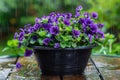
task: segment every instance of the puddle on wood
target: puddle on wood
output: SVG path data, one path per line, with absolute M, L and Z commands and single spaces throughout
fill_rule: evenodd
M 105 80 L 120 80 L 120 70 L 112 70 L 100 69 L 101 72 Z
M 93 56 L 93 60 L 94 60 L 96 65 L 98 66 L 96 67 L 103 68 L 110 70 L 120 70 L 120 58 L 107 57 L 103 56 Z
M 120 58 L 107 57 L 103 56 L 93 56 L 93 58 L 97 66 L 98 68 L 99 66 L 100 71 L 105 79 L 106 80 L 120 80 Z

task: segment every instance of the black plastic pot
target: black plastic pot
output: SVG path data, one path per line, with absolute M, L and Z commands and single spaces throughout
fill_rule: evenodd
M 75 48 L 63 48 L 65 49 L 59 48 L 58 49 L 52 48 L 48 48 L 37 46 L 34 47 L 34 52 L 39 65 L 42 72 L 42 75 L 70 75 L 83 74 L 85 69 L 88 62 L 89 56 L 90 58 L 91 51 L 94 46 L 87 46 Z

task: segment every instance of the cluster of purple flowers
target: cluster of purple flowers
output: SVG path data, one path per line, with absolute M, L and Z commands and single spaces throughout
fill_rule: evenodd
M 27 44 L 23 46 L 28 46 L 28 44 L 32 44 L 30 42 L 31 39 L 33 42 L 33 46 L 35 46 L 34 42 L 38 42 L 36 43 L 43 46 L 48 46 L 56 48 L 60 48 L 61 47 L 61 43 L 67 43 L 64 41 L 75 43 L 78 45 L 76 46 L 83 46 L 80 43 L 83 41 L 87 40 L 88 44 L 90 43 L 91 44 L 100 39 L 100 38 L 104 38 L 104 32 L 101 31 L 101 29 L 105 26 L 101 23 L 95 23 L 95 21 L 98 17 L 98 14 L 95 12 L 90 13 L 86 12 L 85 11 L 82 15 L 82 11 L 83 7 L 82 6 L 78 6 L 76 9 L 75 15 L 74 16 L 70 13 L 57 13 L 53 12 L 48 15 L 49 16 L 44 16 L 41 18 L 36 18 L 35 20 L 35 24 L 33 26 L 30 24 L 25 25 L 24 28 L 20 28 L 20 33 L 16 32 L 14 36 L 14 39 L 16 39 L 20 42 L 19 43 L 18 47 L 21 47 L 22 44 Z M 24 56 L 27 57 L 32 55 L 33 51 L 31 50 L 26 49 Z M 16 68 L 18 69 L 22 67 L 22 66 L 19 62 L 16 64 Z M 66 35 L 68 35 L 70 39 L 64 40 L 63 38 L 61 41 L 61 37 L 67 38 L 66 37 Z M 78 40 L 78 38 L 80 39 L 82 40 Z M 45 31 L 45 36 L 44 34 Z M 71 38 L 72 35 L 72 40 Z M 42 41 L 40 41 L 41 39 Z M 42 42 L 42 44 L 40 43 Z M 72 47 L 71 45 L 70 47 Z
M 59 48 L 60 46 L 60 41 L 57 39 L 55 39 L 57 35 L 61 34 L 62 35 L 66 34 L 70 35 L 75 39 L 79 37 L 80 37 L 81 34 L 85 34 L 89 38 L 89 42 L 92 43 L 92 40 L 95 39 L 104 38 L 104 34 L 101 30 L 101 29 L 104 25 L 100 23 L 95 23 L 94 20 L 98 18 L 98 14 L 95 12 L 90 13 L 86 12 L 85 11 L 82 15 L 82 12 L 81 12 L 83 8 L 82 6 L 78 6 L 76 9 L 76 12 L 74 16 L 70 13 L 59 13 L 53 12 L 48 15 L 49 16 L 44 16 L 41 18 L 36 18 L 35 23 L 33 26 L 30 24 L 25 25 L 24 28 L 20 28 L 20 32 L 18 33 L 16 32 L 14 36 L 14 39 L 18 39 L 19 41 L 19 45 L 20 43 L 19 47 L 22 44 L 26 38 L 26 34 L 27 35 L 35 33 L 42 31 L 46 31 L 47 34 L 45 35 L 51 35 L 50 37 L 46 36 L 45 36 L 41 38 L 41 36 L 35 35 L 31 37 L 34 41 L 38 41 L 36 40 L 40 38 L 44 41 L 42 41 L 44 46 L 48 46 L 50 42 L 52 42 L 54 47 L 55 48 Z M 72 25 L 72 27 L 71 31 L 67 32 L 66 27 L 71 27 Z M 31 55 L 31 52 L 30 51 L 26 51 L 29 52 Z

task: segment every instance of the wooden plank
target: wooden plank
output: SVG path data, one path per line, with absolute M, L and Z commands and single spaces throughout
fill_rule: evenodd
M 1 57 L 0 60 L 0 80 L 6 80 L 7 76 L 8 76 L 12 69 L 15 65 L 16 58 L 9 58 Z
M 5 80 L 11 71 L 11 68 L 2 68 L 4 69 L 0 70 L 0 80 Z
M 105 80 L 120 80 L 120 58 L 115 57 L 117 58 L 113 57 L 105 56 L 92 56 L 92 57 L 95 62 L 95 63 L 99 69 L 103 76 Z
M 58 76 L 43 76 L 37 75 L 39 74 L 40 70 L 39 69 L 37 65 L 33 67 L 32 66 L 33 64 L 37 64 L 36 60 L 34 56 L 30 57 L 27 58 L 23 57 L 19 58 L 18 63 L 19 61 L 22 65 L 23 63 L 23 68 L 21 70 L 17 71 L 16 72 L 16 68 L 10 76 L 9 75 L 9 80 L 16 80 L 17 77 L 17 80 L 23 79 L 28 80 L 30 79 L 35 80 L 41 80 L 39 79 L 44 80 L 60 80 L 60 77 Z M 95 68 L 92 64 L 93 63 L 89 62 L 87 67 L 85 71 L 85 74 L 83 75 L 76 75 L 70 76 L 72 75 L 67 76 L 63 76 L 63 80 L 100 80 L 100 79 Z M 23 74 L 23 76 L 18 75 L 18 73 L 20 73 L 21 72 L 26 74 Z M 38 73 L 38 74 L 32 74 L 32 76 L 31 78 L 31 74 L 29 74 L 34 72 L 34 73 Z M 25 69 L 29 67 L 31 69 Z M 25 75 L 28 74 L 30 75 Z

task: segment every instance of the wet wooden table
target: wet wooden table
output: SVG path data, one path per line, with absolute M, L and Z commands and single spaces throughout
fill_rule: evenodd
M 17 61 L 17 58 L 0 58 L 0 80 L 102 80 L 101 76 L 103 77 L 104 80 L 120 80 L 120 58 L 109 57 L 101 56 L 92 56 L 92 61 L 93 59 L 94 63 L 90 60 L 89 61 L 89 62 L 86 68 L 84 75 L 69 75 L 68 77 L 68 75 L 60 77 L 61 76 L 41 76 L 41 74 L 36 62 L 34 56 L 28 58 L 24 58 L 20 57 Z M 16 61 L 20 62 L 21 63 L 23 67 L 21 69 L 17 70 L 15 69 L 15 65 Z M 101 74 L 100 76 L 100 72 Z M 95 65 L 94 64 L 95 62 Z

